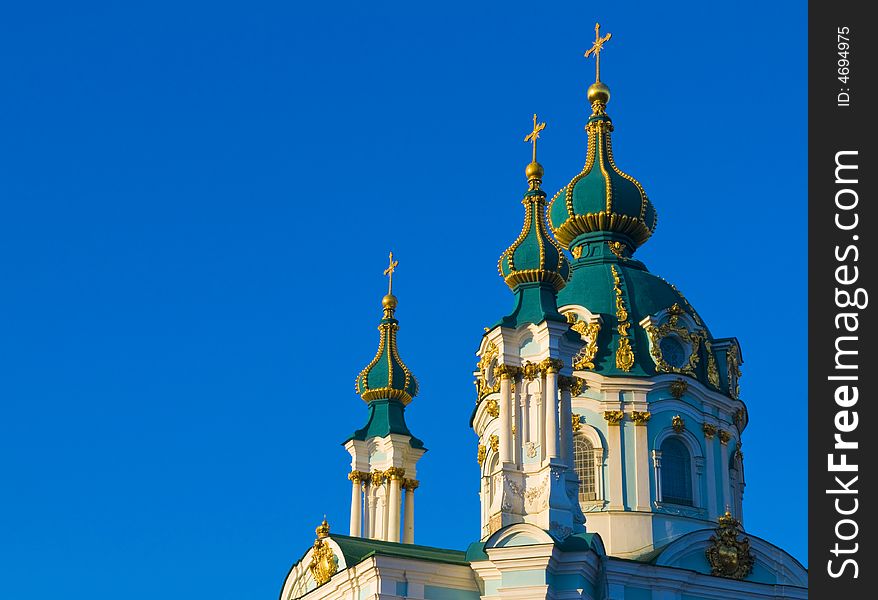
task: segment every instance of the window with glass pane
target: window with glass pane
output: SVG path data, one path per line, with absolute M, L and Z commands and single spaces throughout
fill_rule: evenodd
M 576 472 L 579 479 L 579 501 L 591 501 L 596 500 L 595 469 L 594 451 L 591 442 L 586 438 L 580 435 L 574 438 L 574 459 Z
M 692 489 L 691 459 L 687 447 L 679 440 L 674 438 L 668 438 L 661 444 L 661 470 L 662 502 L 689 506 L 693 506 Z

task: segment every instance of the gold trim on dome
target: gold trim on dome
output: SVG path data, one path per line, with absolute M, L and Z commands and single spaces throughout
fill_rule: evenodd
M 405 391 L 387 387 L 379 388 L 370 389 L 360 395 L 364 400 L 369 401 L 379 399 L 392 399 L 401 401 L 404 404 L 409 404 L 412 400 L 412 396 Z
M 707 338 L 707 333 L 703 331 L 705 350 L 708 357 L 708 363 L 707 372 L 709 384 L 718 390 L 720 387 L 719 373 L 715 356 L 713 352 L 711 341 Z
M 734 399 L 738 399 L 740 394 L 739 379 L 741 377 L 742 373 L 739 367 L 739 358 L 737 346 L 733 345 L 727 349 L 726 357 L 727 361 L 728 377 L 729 395 Z
M 613 231 L 627 235 L 639 246 L 646 242 L 653 233 L 642 220 L 634 217 L 601 211 L 596 213 L 574 214 L 558 227 L 553 229 L 556 238 L 566 249 L 572 241 L 580 235 L 593 232 L 608 231 Z
M 626 249 L 626 244 L 618 241 L 607 241 L 607 244 L 612 253 L 618 258 L 623 259 L 625 258 L 624 253 Z
M 617 331 L 620 337 L 619 341 L 619 345 L 616 351 L 616 367 L 627 372 L 632 368 L 635 360 L 629 337 L 628 330 L 632 324 L 628 321 L 628 313 L 625 307 L 623 295 L 620 285 L 621 280 L 615 266 L 611 264 L 611 269 L 614 282 L 614 290 L 616 297 L 616 315 L 618 322 L 617 327 Z
M 586 344 L 573 358 L 573 370 L 595 369 L 594 361 L 597 351 L 597 340 L 601 325 L 598 321 L 587 322 L 582 319 L 575 312 L 568 312 L 565 316 L 571 325 L 571 329 L 580 334 Z
M 668 320 L 657 326 L 650 322 L 644 326 L 650 340 L 650 353 L 655 363 L 657 371 L 690 375 L 694 376 L 696 367 L 700 359 L 699 354 L 699 349 L 701 338 L 701 332 L 691 332 L 679 323 L 679 316 L 684 313 L 677 303 L 667 309 Z M 681 367 L 669 364 L 664 358 L 660 344 L 664 338 L 674 336 L 689 344 L 689 356 L 685 365 Z
M 379 340 L 378 351 L 370 363 L 360 372 L 355 381 L 355 391 L 367 402 L 372 400 L 386 398 L 399 400 L 404 404 L 411 402 L 413 396 L 406 391 L 415 379 L 400 357 L 398 352 L 395 332 L 400 328 L 396 322 L 388 322 L 379 324 Z M 369 389 L 368 384 L 368 376 L 371 370 L 379 361 L 384 353 L 386 343 L 387 345 L 387 353 L 388 373 L 387 377 L 388 385 L 384 387 Z M 404 374 L 403 389 L 392 388 L 393 377 L 394 359 L 402 369 Z M 417 389 L 417 384 L 415 380 L 415 389 Z
M 545 221 L 545 196 L 542 192 L 538 195 L 526 196 L 523 201 L 526 210 L 523 227 L 518 237 L 501 255 L 498 261 L 498 272 L 511 289 L 522 283 L 539 282 L 551 283 L 557 292 L 566 285 L 567 281 L 558 272 L 546 269 L 545 242 L 546 238 L 557 253 L 558 269 L 561 269 L 566 260 L 562 248 L 549 233 Z M 539 269 L 528 269 L 516 270 L 514 263 L 514 251 L 525 241 L 534 223 L 536 227 L 536 235 L 539 251 Z M 509 275 L 503 275 L 503 263 L 504 257 L 508 262 Z M 535 215 L 535 208 L 540 208 L 540 213 Z

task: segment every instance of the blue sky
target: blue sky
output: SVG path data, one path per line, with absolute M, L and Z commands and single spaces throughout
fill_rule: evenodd
M 643 183 L 660 214 L 658 230 L 637 256 L 683 291 L 717 337 L 737 335 L 744 349 L 742 392 L 752 418 L 744 437 L 747 529 L 806 560 L 806 5 L 802 3 L 374 3 L 154 2 L 141 5 L 37 2 L 6 6 L 0 19 L 0 431 L 0 577 L 8 598 L 163 598 L 274 599 L 288 568 L 307 549 L 323 513 L 343 532 L 349 505 L 348 456 L 339 443 L 366 420 L 365 406 L 353 391 L 354 376 L 374 355 L 388 249 L 401 260 L 395 280 L 402 356 L 422 383 L 408 414 L 409 425 L 431 450 L 420 463 L 416 539 L 423 544 L 462 548 L 478 536 L 476 440 L 467 423 L 475 396 L 471 373 L 482 328 L 509 310 L 512 297 L 496 272 L 496 259 L 520 231 L 531 114 L 549 122 L 539 149 L 551 193 L 580 170 L 585 154 L 586 91 L 594 66 L 582 58 L 597 19 L 613 36 L 602 58 L 602 78 L 611 87 L 616 163 Z

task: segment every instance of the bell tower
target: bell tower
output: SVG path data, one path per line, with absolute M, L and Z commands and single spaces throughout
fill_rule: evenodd
M 480 494 L 482 538 L 512 523 L 531 523 L 561 538 L 584 531 L 584 516 L 577 502 L 578 482 L 573 465 L 571 391 L 580 384 L 572 376 L 572 359 L 582 346 L 581 336 L 571 330 L 567 319 L 558 312 L 557 293 L 566 285 L 570 272 L 569 264 L 561 248 L 549 233 L 546 221 L 546 194 L 541 188 L 544 169 L 536 160 L 537 140 L 546 123 L 538 123 L 534 114 L 533 130 L 524 140 L 533 144 L 532 162 L 526 168 L 528 187 L 522 202 L 525 208 L 524 226 L 518 237 L 500 257 L 498 269 L 515 298 L 514 310 L 485 332 L 478 352 L 480 368 L 477 372 L 478 402 L 471 424 L 479 437 L 478 457 L 482 473 Z
M 398 322 L 394 315 L 399 300 L 392 294 L 392 278 L 398 264 L 391 251 L 389 265 L 384 274 L 388 276 L 388 293 L 382 299 L 383 317 L 379 323 L 379 346 L 376 355 L 357 377 L 355 385 L 357 392 L 368 405 L 369 415 L 366 425 L 352 434 L 343 444 L 352 456 L 350 478 L 352 486 L 350 521 L 350 535 L 394 542 L 414 543 L 414 492 L 419 483 L 416 477 L 416 463 L 426 451 L 422 442 L 409 431 L 404 418 L 405 409 L 418 391 L 418 383 L 399 355 L 397 343 Z

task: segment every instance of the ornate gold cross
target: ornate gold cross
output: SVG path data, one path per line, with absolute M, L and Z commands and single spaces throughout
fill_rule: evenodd
M 538 124 L 537 121 L 537 115 L 533 114 L 533 129 L 531 133 L 527 135 L 524 139 L 525 142 L 532 142 L 533 146 L 533 157 L 532 162 L 536 163 L 537 151 L 537 140 L 539 137 L 539 133 L 545 128 L 546 124 L 545 122 Z
M 584 57 L 589 58 L 593 53 L 596 59 L 596 82 L 600 82 L 600 54 L 603 49 L 603 45 L 610 39 L 612 34 L 608 33 L 602 38 L 599 33 L 600 27 L 599 23 L 596 23 L 595 28 L 595 40 L 592 47 L 584 53 Z
M 387 269 L 385 269 L 383 274 L 389 278 L 388 296 L 392 294 L 392 277 L 395 270 L 398 265 L 398 261 L 393 261 L 393 255 L 392 250 L 389 255 L 389 265 Z

